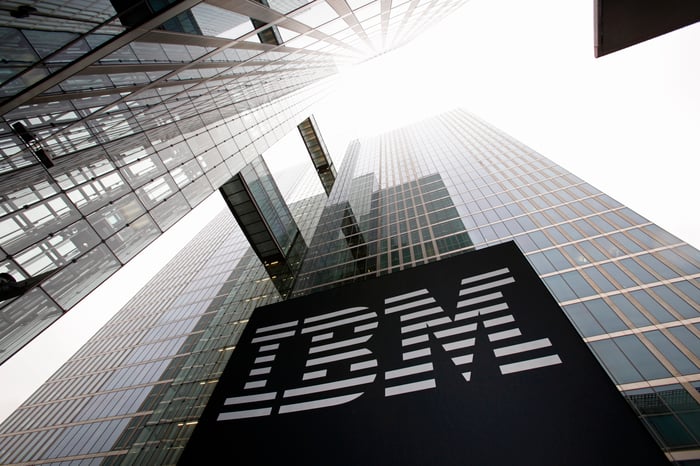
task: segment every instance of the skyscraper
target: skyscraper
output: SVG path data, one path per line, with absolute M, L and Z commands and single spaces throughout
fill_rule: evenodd
M 205 228 L 137 295 L 31 398 L 41 400 L 33 413 L 20 413 L 7 423 L 8 431 L 32 431 L 29 435 L 9 436 L 4 439 L 2 462 L 28 461 L 32 463 L 75 460 L 79 464 L 158 464 L 167 464 L 176 461 L 214 385 L 216 374 L 221 372 L 249 315 L 256 306 L 281 299 L 269 275 L 231 214 L 227 209 L 220 214 Z M 291 208 L 302 234 L 309 239 L 318 218 L 326 196 L 314 170 L 308 170 L 293 195 L 305 198 Z
M 309 106 L 323 95 L 339 66 L 357 62 L 400 45 L 465 2 L 412 0 L 384 3 L 377 1 L 236 0 L 224 1 L 131 2 L 102 0 L 88 4 L 73 1 L 15 2 L 0 10 L 0 54 L 4 62 L 0 74 L 0 269 L 3 293 L 0 297 L 0 362 L 5 360 L 89 293 L 189 211 L 309 115 Z
M 688 465 L 699 459 L 700 371 L 700 253 L 562 168 L 467 112 L 455 111 L 378 137 L 352 142 L 328 198 L 312 169 L 297 186 L 289 210 L 308 247 L 290 293 L 295 296 L 386 274 L 510 240 L 515 241 L 620 390 L 672 460 Z M 3 463 L 81 461 L 85 464 L 100 463 L 159 464 L 175 461 L 191 432 L 249 316 L 255 306 L 281 300 L 283 293 L 227 213 L 223 213 L 12 416 L 0 427 Z

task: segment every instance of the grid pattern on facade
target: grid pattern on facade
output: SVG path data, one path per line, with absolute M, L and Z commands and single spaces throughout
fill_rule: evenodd
M 253 309 L 259 305 L 274 302 L 281 298 L 269 275 L 252 250 L 230 213 L 226 209 L 208 226 L 134 298 L 11 416 L 0 427 L 0 447 L 2 464 L 60 464 L 69 460 L 77 464 L 174 464 L 190 434 Z M 285 197 L 304 199 L 290 205 L 291 213 L 298 222 L 302 235 L 309 239 L 327 197 L 313 168 L 309 167 Z M 96 442 L 94 432 L 104 432 L 104 442 Z
M 312 169 L 302 178 L 298 192 L 284 198 L 298 200 L 290 209 L 310 247 L 294 292 L 302 294 L 353 280 L 389 273 L 452 254 L 509 240 L 516 242 L 619 388 L 670 456 L 682 451 L 683 459 L 700 459 L 700 392 L 700 253 L 544 157 L 464 111 L 455 111 L 379 137 L 352 143 L 327 203 Z M 17 412 L 2 426 L 3 451 L 18 455 L 1 461 L 27 461 L 39 453 L 30 448 L 58 448 L 56 441 L 65 427 L 73 429 L 70 437 L 61 437 L 62 446 L 69 445 L 77 460 L 135 464 L 175 462 L 253 308 L 280 299 L 266 272 L 245 243 L 238 240 L 236 252 L 219 263 L 216 297 L 207 301 L 207 281 L 195 281 L 188 289 L 170 290 L 172 269 L 142 292 Z M 68 409 L 68 403 L 96 403 L 94 399 L 116 393 L 145 397 L 141 404 L 118 404 L 82 413 L 83 405 Z M 158 315 L 198 304 L 197 295 L 205 300 L 194 325 L 184 313 L 178 328 L 156 323 Z M 98 452 L 87 453 L 76 444 L 87 424 L 101 425 Z M 50 405 L 64 402 L 70 419 L 57 418 Z M 146 308 L 169 295 L 175 300 L 162 311 Z M 143 339 L 142 333 L 160 327 L 157 339 Z M 456 237 L 454 242 L 437 243 L 440 238 Z M 210 247 L 205 239 L 193 249 Z M 210 267 L 191 264 L 190 269 Z
M 683 393 L 684 405 L 660 400 L 657 412 L 636 407 L 662 445 L 669 450 L 698 448 L 700 427 L 700 317 L 700 255 L 698 251 L 534 151 L 466 112 L 454 111 L 439 117 L 351 145 L 329 204 L 349 199 L 350 204 L 361 205 L 360 199 L 382 199 L 375 209 L 354 208 L 374 221 L 359 222 L 359 233 L 365 238 L 377 238 L 376 252 L 384 243 L 392 255 L 364 273 L 364 277 L 379 275 L 440 258 L 440 254 L 469 249 L 472 244 L 456 241 L 447 248 L 436 247 L 432 256 L 411 254 L 391 241 L 398 233 L 408 240 L 419 235 L 422 225 L 409 224 L 406 232 L 402 231 L 402 213 L 409 219 L 406 200 L 398 196 L 398 186 L 420 185 L 420 177 L 431 173 L 438 174 L 446 192 L 436 189 L 420 204 L 425 211 L 445 212 L 446 221 L 434 215 L 429 218 L 431 228 L 459 220 L 474 247 L 478 248 L 514 239 L 620 389 L 634 406 L 646 396 L 666 401 L 670 393 Z M 362 277 L 352 273 L 356 260 L 342 236 L 343 214 L 327 205 L 294 292 L 301 294 Z M 452 208 L 460 214 L 452 220 Z
M 20 281 L 50 270 L 59 271 L 22 297 L 1 302 L 0 345 L 3 361 L 70 308 L 210 194 L 308 116 L 310 105 L 327 92 L 339 64 L 355 63 L 399 45 L 464 2 L 460 0 L 400 0 L 392 3 L 360 0 L 251 2 L 246 0 L 185 0 L 173 3 L 145 1 L 133 4 L 124 12 L 119 2 L 26 2 L 37 11 L 24 18 L 11 17 L 9 10 L 0 10 L 0 52 L 8 65 L 0 73 L 0 252 L 0 270 Z M 260 43 L 260 37 L 273 27 L 282 44 Z M 37 161 L 39 150 L 51 158 L 52 168 Z M 19 123 L 27 131 L 23 139 L 13 128 Z M 8 8 L 20 7 L 18 2 L 8 2 Z
M 17 411 L 3 424 L 0 440 L 3 464 L 34 462 L 40 458 L 48 462 L 53 458 L 72 457 L 101 457 L 121 452 L 129 442 L 124 436 L 133 436 L 135 432 L 132 427 L 153 413 L 159 399 L 169 390 L 185 357 L 192 352 L 194 343 L 204 331 L 210 314 L 209 306 L 227 292 L 226 280 L 248 246 L 241 232 L 234 228 L 229 214 L 222 212 L 205 232 L 200 234 L 146 286 L 155 292 L 138 294 L 58 371 Z M 104 441 L 96 442 L 96 434 L 104 431 Z M 8 432 L 23 432 L 19 436 Z

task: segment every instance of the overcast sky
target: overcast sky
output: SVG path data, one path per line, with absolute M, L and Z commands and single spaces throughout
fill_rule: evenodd
M 700 23 L 599 59 L 593 59 L 593 0 L 472 0 L 460 11 L 406 47 L 343 73 L 340 90 L 321 105 L 316 115 L 334 160 L 341 159 L 347 139 L 379 133 L 458 106 L 470 110 L 696 247 L 700 246 L 697 182 L 700 163 Z M 0 401 L 0 419 L 4 419 L 116 312 L 222 205 L 217 193 L 156 241 L 149 251 L 129 263 L 102 288 L 87 298 L 0 368 L 3 395 Z
M 440 29 L 345 75 L 345 93 L 330 103 L 331 108 L 353 109 L 356 135 L 377 133 L 458 106 L 468 109 L 695 246 L 700 246 L 700 222 L 697 217 L 697 178 L 700 171 L 700 23 L 601 58 L 593 58 L 593 0 L 534 0 L 471 0 L 460 13 L 442 22 Z M 347 119 L 343 114 L 334 118 L 337 126 Z

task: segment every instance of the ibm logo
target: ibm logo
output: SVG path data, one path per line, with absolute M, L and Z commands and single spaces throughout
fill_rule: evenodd
M 481 325 L 485 330 L 501 374 L 505 375 L 561 364 L 561 358 L 551 349 L 538 352 L 536 357 L 531 356 L 531 351 L 552 348 L 549 338 L 531 340 L 522 334 L 500 289 L 515 282 L 507 267 L 462 279 L 456 314 L 451 318 L 425 288 L 386 298 L 382 316 L 366 307 L 352 307 L 303 319 L 257 328 L 251 342 L 257 352 L 241 395 L 227 398 L 224 403 L 225 411 L 219 414 L 217 420 L 222 421 L 289 413 L 329 407 L 348 403 L 362 396 L 368 387 L 380 378 L 377 357 L 367 345 L 383 318 L 399 318 L 401 331 L 401 365 L 383 373 L 384 397 L 390 397 L 437 388 L 429 340 L 432 336 L 441 345 L 466 383 L 471 382 L 476 330 Z M 266 389 L 273 365 L 285 341 L 300 336 L 311 338 L 304 370 L 298 386 L 280 391 Z M 345 375 L 338 376 L 338 365 L 343 365 Z

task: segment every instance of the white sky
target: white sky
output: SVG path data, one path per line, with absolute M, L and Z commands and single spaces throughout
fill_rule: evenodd
M 592 0 L 472 0 L 460 12 L 442 23 L 438 29 L 391 54 L 387 54 L 345 75 L 346 91 L 328 105 L 333 109 L 350 109 L 348 117 L 356 121 L 356 134 L 360 136 L 382 132 L 455 107 L 463 107 L 498 127 L 696 247 L 700 247 L 700 221 L 697 217 L 697 177 L 700 172 L 700 23 L 601 58 L 593 58 Z M 342 112 L 334 123 L 342 126 Z
M 697 183 L 700 161 L 700 23 L 599 59 L 593 59 L 593 0 L 472 0 L 461 10 L 407 46 L 344 73 L 341 89 L 319 107 L 316 118 L 338 169 L 348 139 L 378 133 L 457 107 L 465 107 L 696 247 L 700 246 Z M 216 193 L 108 281 L 109 287 L 101 287 L 1 367 L 0 421 L 5 418 L 90 337 L 224 205 Z

